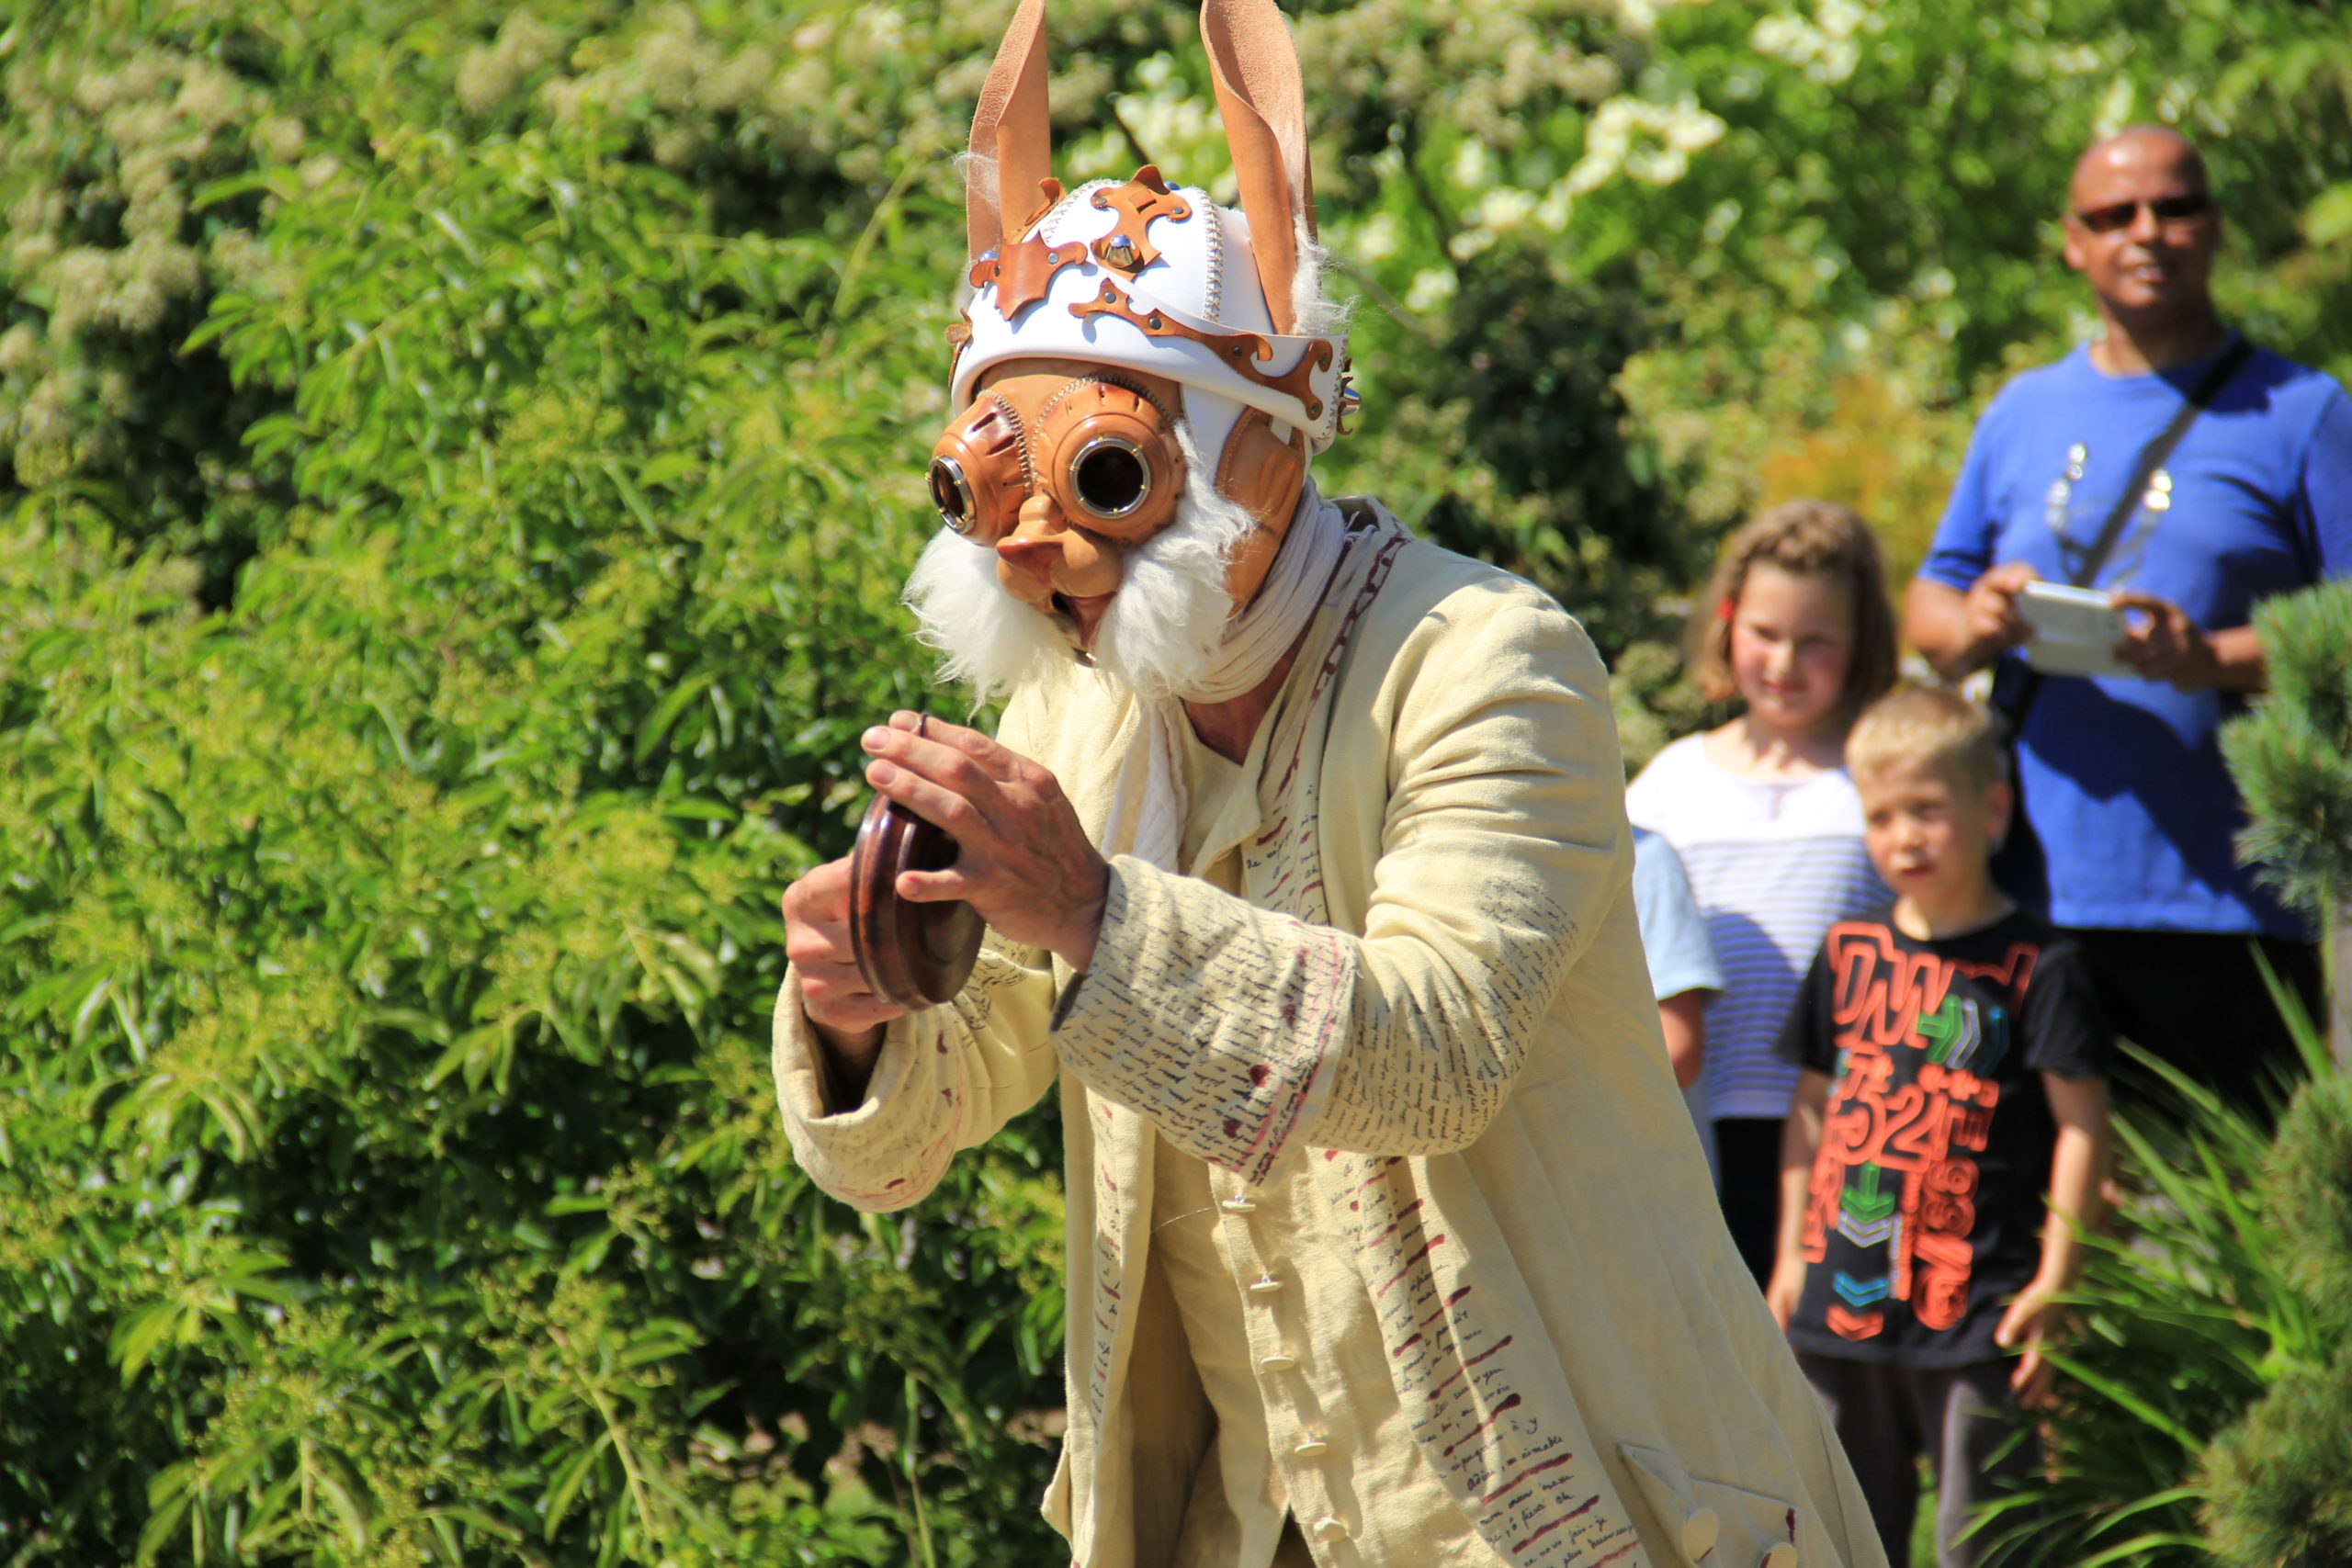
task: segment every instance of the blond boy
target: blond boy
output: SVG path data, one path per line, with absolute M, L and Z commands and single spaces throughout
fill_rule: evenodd
M 1945 1568 L 1986 1562 L 1981 1541 L 1962 1539 L 1970 1512 L 1993 1486 L 2031 1472 L 2036 1458 L 2030 1434 L 2001 1453 L 2023 1408 L 2047 1401 L 2051 1371 L 2041 1351 L 2058 1324 L 2054 1299 L 2076 1280 L 2085 1229 L 2094 1223 L 2108 1146 L 2107 1077 L 2113 1046 L 2078 951 L 2039 918 L 2019 909 L 1990 878 L 1989 854 L 2008 824 L 2013 798 L 1990 716 L 1950 692 L 1910 688 L 1874 704 L 1853 728 L 1846 756 L 1863 809 L 1868 853 L 1897 898 L 1883 916 L 1832 926 L 1781 1039 L 1780 1053 L 1802 1069 L 1784 1137 L 1782 1222 L 1769 1300 L 1836 1423 L 1892 1561 L 1905 1561 L 1917 1498 L 1917 1457 L 1924 1452 L 1938 1478 L 1937 1562 Z

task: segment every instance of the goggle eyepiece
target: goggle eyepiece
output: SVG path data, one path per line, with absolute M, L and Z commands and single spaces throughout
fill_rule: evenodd
M 931 495 L 942 522 L 957 534 L 968 536 L 976 525 L 977 504 L 973 491 L 961 464 L 948 456 L 935 456 L 930 466 L 928 479 Z
M 1138 445 L 1123 437 L 1103 435 L 1088 439 L 1071 459 L 1068 470 L 1071 492 L 1086 510 L 1105 520 L 1130 516 L 1144 505 L 1153 490 L 1152 467 Z

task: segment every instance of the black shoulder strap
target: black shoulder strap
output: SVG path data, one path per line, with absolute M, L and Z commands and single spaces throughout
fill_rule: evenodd
M 2190 426 L 2254 355 L 2254 344 L 2239 334 L 2189 393 L 2165 427 L 2141 452 L 2128 483 L 2118 497 L 2094 541 L 2068 578 L 2074 587 L 2090 587 L 2117 546 L 2132 516 L 2138 511 L 2148 480 L 2170 456 Z M 2013 666 L 2016 679 L 2005 682 L 1997 678 L 1992 705 L 2007 716 L 2012 742 L 2022 735 L 2025 718 L 2042 685 L 2042 673 L 2019 661 Z
M 2137 512 L 2147 483 L 2172 453 L 2197 418 L 2254 355 L 2253 344 L 2241 334 L 2194 387 L 2165 429 L 2143 449 L 2127 484 L 2116 500 L 2101 529 L 2069 578 L 2075 587 L 2091 586 L 2120 540 L 2132 516 Z

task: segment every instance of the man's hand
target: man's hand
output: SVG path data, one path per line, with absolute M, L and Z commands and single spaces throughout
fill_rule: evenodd
M 917 735 L 918 715 L 902 711 L 864 734 L 863 744 L 872 758 L 865 775 L 874 788 L 950 834 L 960 847 L 956 863 L 942 871 L 901 873 L 896 890 L 913 902 L 966 899 L 991 928 L 1012 942 L 1054 952 L 1081 973 L 1091 965 L 1107 898 L 1108 867 L 1089 840 L 1051 772 L 977 731 L 932 718 Z
M 2006 1349 L 2024 1348 L 2009 1381 L 2021 1408 L 2044 1408 L 2056 1403 L 2052 1393 L 2056 1371 L 2044 1358 L 2045 1346 L 2062 1337 L 2066 1326 L 2063 1311 L 2055 1300 L 2058 1291 L 2037 1278 L 2017 1295 L 1995 1331 L 1996 1343 Z
M 1996 565 L 1978 578 L 1965 592 L 1926 577 L 1915 578 L 1906 591 L 1903 633 L 1939 675 L 1954 682 L 1991 663 L 2007 650 L 2024 643 L 2030 631 L 2016 606 L 2017 595 L 2039 574 L 2026 562 L 2011 561 Z
M 794 882 L 783 895 L 782 908 L 786 929 L 786 953 L 800 981 L 804 1011 L 843 1071 L 842 1076 L 861 1088 L 880 1045 L 882 1026 L 902 1011 L 878 997 L 866 985 L 857 966 L 849 935 L 851 862 L 845 858 L 824 864 Z
M 2179 606 L 2144 592 L 2126 590 L 2114 592 L 2113 602 L 2118 608 L 2134 612 L 2126 638 L 2117 646 L 2116 654 L 2143 678 L 2191 692 L 2215 685 L 2220 669 L 2211 644 L 2203 633 Z
M 2039 573 L 2026 562 L 2011 561 L 1991 568 L 1973 584 L 1964 598 L 1962 609 L 1965 634 L 1968 639 L 1970 663 L 1979 667 L 2030 638 L 2030 629 L 2017 607 L 2017 599 L 2028 582 L 2039 580 Z
M 2267 688 L 2267 657 L 2251 626 L 2206 632 L 2177 605 L 2143 592 L 2124 590 L 2111 595 L 2116 606 L 2134 614 L 2131 631 L 2115 650 L 2140 676 L 2187 691 L 2217 689 L 2244 694 L 2256 694 Z

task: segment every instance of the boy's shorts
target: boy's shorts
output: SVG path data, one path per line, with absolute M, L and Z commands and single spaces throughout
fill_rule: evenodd
M 1927 1455 L 1937 1489 L 1936 1539 L 1938 1568 L 1973 1568 L 1997 1560 L 1986 1551 L 1987 1537 L 1959 1540 L 1973 1510 L 1988 1497 L 2033 1479 L 2041 1459 L 2037 1434 L 2020 1416 L 2008 1382 L 2016 1361 L 2005 1359 L 1926 1369 L 1798 1352 L 1799 1366 L 1826 1407 L 1864 1494 L 1891 1564 L 1907 1564 L 1919 1489 L 1917 1458 Z

